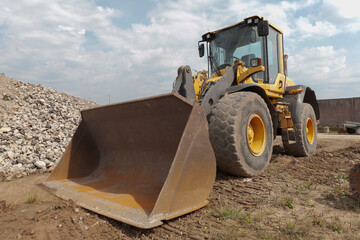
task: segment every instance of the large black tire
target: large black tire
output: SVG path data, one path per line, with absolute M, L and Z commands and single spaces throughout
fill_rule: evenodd
M 300 117 L 297 121 L 293 119 L 294 123 L 295 139 L 295 143 L 289 143 L 283 142 L 284 148 L 287 154 L 296 156 L 301 157 L 306 156 L 310 156 L 315 153 L 317 144 L 317 133 L 316 116 L 314 111 L 311 105 L 306 103 L 303 103 Z
M 258 94 L 250 92 L 239 92 L 225 96 L 218 101 L 211 113 L 209 124 L 209 131 L 210 139 L 215 153 L 218 168 L 227 173 L 232 175 L 249 177 L 261 174 L 266 168 L 269 163 L 272 154 L 273 144 L 273 128 L 271 116 L 268 108 L 265 102 Z

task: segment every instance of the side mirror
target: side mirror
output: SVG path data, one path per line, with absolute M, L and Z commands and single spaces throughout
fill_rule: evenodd
M 199 45 L 198 49 L 199 53 L 199 57 L 202 58 L 204 55 L 204 44 L 200 44 L 202 45 Z
M 261 20 L 258 24 L 257 26 L 258 36 L 267 36 L 269 33 L 269 24 L 267 20 Z

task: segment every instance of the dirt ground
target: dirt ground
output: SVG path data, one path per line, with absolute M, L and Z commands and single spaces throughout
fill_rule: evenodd
M 9 182 L 0 182 L 0 239 L 360 239 L 360 203 L 351 198 L 348 181 L 348 171 L 356 163 L 360 163 L 360 136 L 352 135 L 331 135 L 319 134 L 317 152 L 313 157 L 297 158 L 286 155 L 278 138 L 275 143 L 271 163 L 265 173 L 255 178 L 242 178 L 230 176 L 218 171 L 215 184 L 209 199 L 210 204 L 199 210 L 166 222 L 162 226 L 148 230 L 141 230 L 80 208 L 71 202 L 63 201 L 46 192 L 39 184 L 46 179 L 47 174 L 35 175 Z

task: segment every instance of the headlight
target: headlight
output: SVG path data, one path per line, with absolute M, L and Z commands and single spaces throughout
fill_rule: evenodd
M 262 65 L 262 59 L 260 58 L 252 58 L 250 61 L 250 66 L 253 67 L 259 66 Z

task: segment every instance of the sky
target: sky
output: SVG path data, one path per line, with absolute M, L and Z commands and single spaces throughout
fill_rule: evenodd
M 265 17 L 284 31 L 285 54 L 289 54 L 288 65 L 288 73 L 295 83 L 309 86 L 315 90 L 318 99 L 360 97 L 360 14 L 358 14 L 358 3 L 354 0 L 302 0 L 296 1 L 230 0 L 64 0 L 0 0 L 0 72 L 21 81 L 38 84 L 103 104 L 113 103 L 161 94 L 170 92 L 179 66 L 190 65 L 193 72 L 207 69 L 206 58 L 199 58 L 197 46 L 202 34 L 239 22 L 248 16 L 259 15 Z

